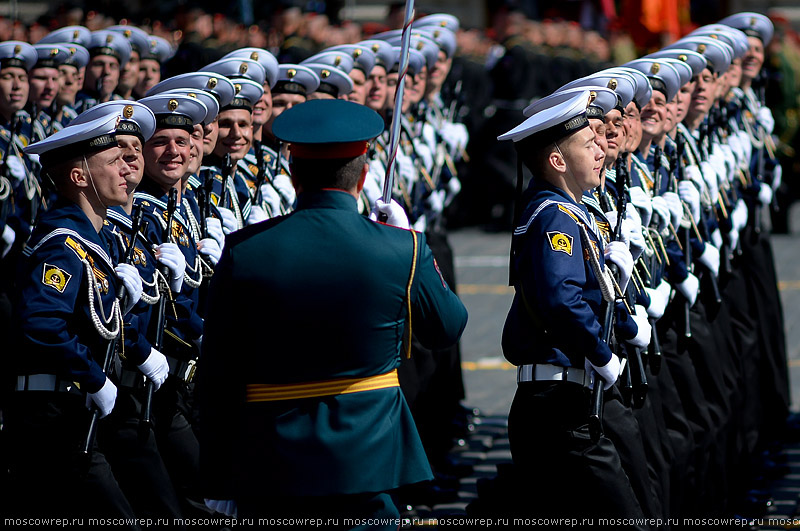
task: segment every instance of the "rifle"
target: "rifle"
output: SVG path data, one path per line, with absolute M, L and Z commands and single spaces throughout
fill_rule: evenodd
M 683 156 L 685 148 L 685 139 L 682 135 L 678 134 L 676 139 L 677 145 L 677 181 L 682 181 L 686 179 L 683 164 Z M 684 222 L 682 225 L 686 225 L 683 229 L 685 242 L 683 250 L 687 271 L 691 272 L 692 254 L 690 238 L 690 226 Z M 685 321 L 684 322 L 685 327 L 684 334 L 687 339 L 692 337 L 690 323 L 691 316 L 690 311 L 690 304 L 687 298 L 684 304 Z M 701 137 L 704 136 L 701 129 Z M 683 209 L 686 210 L 685 204 Z
M 257 161 L 257 167 L 258 169 L 255 184 L 255 191 L 253 201 L 253 205 L 261 205 L 263 200 L 261 188 L 266 181 L 267 171 L 266 163 L 264 161 L 263 145 L 259 143 L 255 150 Z
M 4 196 L 0 211 L 0 220 L 5 221 L 8 215 L 7 205 L 13 208 L 14 198 L 12 180 L 9 175 L 8 158 L 14 146 L 15 139 L 18 135 L 22 122 L 16 114 L 15 117 L 14 126 L 12 129 L 8 145 L 2 159 L 2 169 L 0 172 L 0 178 L 5 180 L 2 184 L 8 184 L 8 189 L 2 192 Z M 0 185 L 0 191 L 4 187 Z
M 92 412 L 86 436 L 81 448 L 81 455 L 85 462 L 87 470 L 90 464 L 93 447 L 96 436 L 100 412 L 97 406 L 92 403 Z M 132 237 L 124 261 L 125 265 L 133 263 L 136 235 L 141 225 L 143 212 L 143 205 L 138 204 L 134 213 L 132 224 Z M 106 375 L 110 372 L 112 363 L 116 353 L 116 348 L 119 337 L 119 335 L 109 341 L 105 354 L 103 362 L 103 371 Z M 117 299 L 121 301 L 127 296 L 124 284 L 117 291 Z M 121 322 L 119 326 L 123 326 Z
M 224 205 L 227 203 L 228 195 L 228 181 L 233 172 L 234 166 L 234 162 L 229 152 L 224 156 L 223 163 L 222 187 L 220 192 L 218 206 L 221 208 L 228 208 Z
M 167 284 L 166 288 L 162 294 L 157 307 L 155 336 L 153 343 L 153 348 L 159 352 L 163 352 L 164 343 L 163 339 L 166 326 L 166 311 L 167 297 L 169 293 L 169 282 L 170 272 L 168 266 L 160 266 L 160 272 L 164 277 Z M 154 389 L 152 381 L 147 380 L 145 390 L 145 398 L 139 425 L 140 433 L 144 434 L 152 427 L 151 414 Z M 171 188 L 168 196 L 166 225 L 162 233 L 162 242 L 166 243 L 171 241 L 172 226 L 177 205 L 177 189 Z

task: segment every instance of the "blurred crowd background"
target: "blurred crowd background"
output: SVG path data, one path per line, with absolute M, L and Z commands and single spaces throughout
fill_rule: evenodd
M 448 210 L 449 226 L 479 225 L 491 230 L 507 230 L 511 225 L 515 159 L 511 143 L 496 143 L 495 137 L 519 122 L 521 110 L 531 101 L 572 80 L 612 65 L 624 63 L 671 42 L 698 26 L 715 21 L 728 12 L 722 0 L 482 0 L 442 1 L 417 2 L 417 14 L 450 11 L 461 18 L 457 55 L 442 94 L 452 102 L 470 134 L 470 143 L 458 173 L 464 190 Z M 248 46 L 270 49 L 281 62 L 298 62 L 332 45 L 356 42 L 373 34 L 403 26 L 404 2 L 341 0 L 337 1 L 169 0 L 154 2 L 139 0 L 94 0 L 54 3 L 17 1 L 0 3 L 0 40 L 23 40 L 33 44 L 55 28 L 81 24 L 93 31 L 117 24 L 132 24 L 168 40 L 178 52 L 164 67 L 161 78 L 196 70 L 235 49 Z M 800 36 L 785 15 L 790 9 L 767 11 L 777 31 L 767 51 L 767 104 L 773 111 L 784 178 L 773 215 L 774 232 L 787 232 L 789 206 L 800 194 L 800 163 L 795 156 L 800 138 L 797 133 L 800 126 Z

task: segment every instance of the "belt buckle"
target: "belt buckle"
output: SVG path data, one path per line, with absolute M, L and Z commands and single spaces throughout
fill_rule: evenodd
M 196 360 L 190 360 L 187 365 L 187 368 L 184 374 L 184 381 L 187 383 L 191 382 L 194 376 L 196 369 Z
M 569 371 L 570 367 L 564 367 L 561 374 L 561 381 L 564 382 L 568 382 L 569 380 Z

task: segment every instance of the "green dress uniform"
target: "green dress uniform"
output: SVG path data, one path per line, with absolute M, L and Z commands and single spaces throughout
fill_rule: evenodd
M 441 278 L 423 235 L 372 222 L 358 213 L 355 199 L 343 191 L 322 191 L 307 197 L 301 195 L 296 213 L 244 229 L 229 238 L 213 279 L 203 347 L 204 368 L 200 379 L 203 432 L 201 467 L 213 495 L 222 499 L 283 494 L 306 496 L 379 492 L 432 477 L 406 402 L 396 383 L 396 369 L 400 361 L 400 340 L 406 333 L 407 305 L 411 306 L 413 332 L 434 347 L 445 347 L 455 342 L 466 324 L 466 309 Z M 291 398 L 308 382 L 359 380 L 380 375 L 395 382 L 388 387 L 360 392 L 303 398 Z M 277 385 L 286 385 L 286 399 L 259 399 L 259 388 L 280 390 Z M 271 338 L 269 351 L 251 348 L 256 335 Z M 253 300 L 266 302 L 261 312 L 248 311 Z M 414 274 L 406 300 L 412 267 L 416 265 Z
M 325 188 L 301 192 L 295 212 L 257 224 L 229 235 L 211 284 L 197 390 L 201 417 L 201 472 L 207 498 L 237 501 L 240 516 L 267 511 L 319 510 L 331 499 L 375 495 L 433 477 L 397 378 L 402 342 L 413 334 L 431 348 L 444 348 L 457 342 L 467 322 L 467 310 L 442 278 L 423 234 L 375 222 L 358 214 L 356 196 L 343 190 Z M 275 499 L 310 500 L 307 504 L 275 504 Z M 340 100 L 318 100 L 321 105 L 354 105 Z M 270 338 L 268 349 L 258 338 Z M 259 312 L 251 311 L 255 303 L 261 304 Z

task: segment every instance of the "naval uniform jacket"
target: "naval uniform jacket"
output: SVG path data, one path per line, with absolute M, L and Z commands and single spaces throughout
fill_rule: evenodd
M 300 194 L 294 213 L 255 224 L 229 236 L 212 280 L 202 351 L 203 367 L 197 389 L 201 421 L 201 473 L 206 498 L 237 499 L 269 495 L 314 496 L 380 492 L 432 478 L 430 469 L 409 409 L 399 386 L 336 395 L 268 401 L 248 401 L 248 384 L 295 384 L 384 375 L 399 367 L 401 341 L 408 336 L 406 291 L 416 255 L 410 294 L 413 334 L 430 348 L 446 348 L 457 341 L 466 324 L 467 311 L 442 278 L 423 235 L 370 221 L 358 213 L 356 198 L 340 190 L 325 190 Z
M 610 362 L 612 352 L 602 339 L 603 332 L 600 320 L 603 300 L 598 280 L 590 264 L 588 252 L 594 252 L 602 269 L 604 262 L 602 238 L 595 223 L 584 205 L 576 203 L 566 192 L 534 177 L 524 199 L 527 205 L 512 238 L 513 257 L 511 267 L 515 274 L 515 296 L 505 323 L 502 342 L 505 357 L 514 365 L 546 364 L 583 369 L 585 358 L 598 367 Z M 586 228 L 593 250 L 586 249 L 581 239 L 580 224 Z
M 19 295 L 14 330 L 20 334 L 18 355 L 13 358 L 17 375 L 34 374 L 55 374 L 61 381 L 76 382 L 82 391 L 93 393 L 99 391 L 106 379 L 102 366 L 108 343 L 100 334 L 93 323 L 89 295 L 90 281 L 99 291 L 92 290 L 95 312 L 104 325 L 113 330 L 112 310 L 116 296 L 116 277 L 113 264 L 104 242 L 82 210 L 74 203 L 63 200 L 42 216 L 23 253 L 19 271 Z

